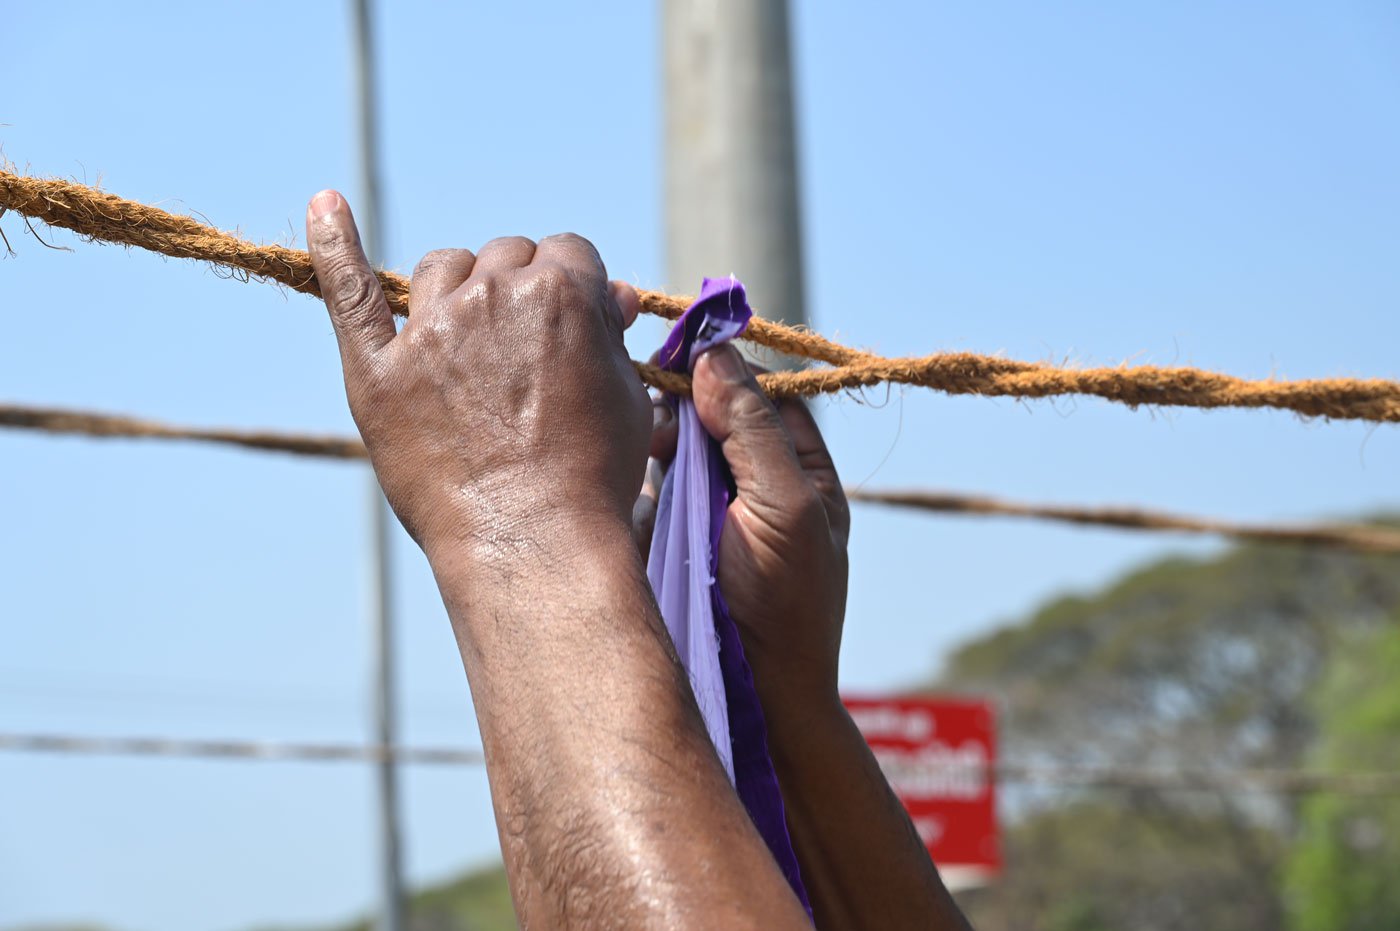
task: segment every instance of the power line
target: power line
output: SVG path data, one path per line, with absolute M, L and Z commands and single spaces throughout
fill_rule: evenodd
M 1330 794 L 1354 796 L 1400 796 L 1400 771 L 1378 771 L 1346 773 L 1299 770 L 1263 769 L 1218 769 L 1198 768 L 1163 770 L 1137 767 L 1060 765 L 1056 766 L 1034 766 L 1015 764 L 998 764 L 995 770 L 997 781 L 1035 786 L 1220 793 L 1253 793 L 1287 795 Z
M 249 741 L 142 737 L 98 737 L 58 734 L 0 733 L 0 751 L 57 754 L 236 760 L 268 762 L 338 762 L 427 764 L 432 765 L 483 765 L 485 761 L 482 751 L 462 748 L 407 747 L 366 744 Z
M 396 696 L 394 670 L 395 622 L 391 552 L 392 513 L 372 469 L 367 471 L 366 482 L 369 528 L 366 602 L 372 635 L 373 735 L 378 744 L 393 745 L 396 741 Z M 383 244 L 378 125 L 379 112 L 375 78 L 376 58 L 372 0 L 350 0 L 355 44 L 353 57 L 358 118 L 360 181 L 360 228 L 362 244 L 370 262 L 381 265 Z M 398 931 L 405 926 L 404 891 L 396 761 L 391 755 L 375 762 L 376 810 L 379 838 L 380 896 L 378 924 L 380 931 Z
M 1044 765 L 1004 762 L 988 767 L 962 765 L 945 767 L 962 775 L 987 776 L 999 783 L 1038 787 L 1298 795 L 1322 793 L 1355 796 L 1400 796 L 1400 771 L 1338 772 L 1272 769 L 1220 769 L 1198 768 L 1170 769 L 1104 765 Z M 424 746 L 391 746 L 339 743 L 188 739 L 145 737 L 100 737 L 45 733 L 0 733 L 0 751 L 23 753 L 201 759 L 258 762 L 371 763 L 387 761 L 419 765 L 481 766 L 486 762 L 480 749 Z

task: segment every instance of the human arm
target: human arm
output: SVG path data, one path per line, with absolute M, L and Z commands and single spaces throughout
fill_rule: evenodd
M 711 747 L 630 538 L 629 518 L 646 456 L 648 410 L 644 391 L 626 356 L 621 333 L 636 315 L 636 294 L 609 283 L 593 246 L 574 236 L 495 240 L 475 255 L 463 249 L 429 253 L 412 276 L 410 320 L 399 333 L 360 245 L 348 207 L 339 195 L 325 191 L 308 208 L 308 242 L 340 347 L 350 407 L 390 504 L 429 558 L 456 636 L 477 709 L 502 850 L 520 922 L 526 927 L 630 926 L 796 928 L 807 919 L 744 812 Z
M 835 467 L 810 413 L 799 400 L 775 406 L 764 396 L 734 347 L 722 347 L 703 355 L 695 367 L 693 389 L 697 413 L 709 433 L 720 443 L 737 485 L 722 537 L 717 580 L 740 632 L 768 725 L 769 746 L 785 802 L 788 824 L 819 928 L 967 928 L 905 812 L 885 780 L 871 751 L 840 702 L 837 690 L 837 665 L 846 599 L 848 510 Z M 664 424 L 653 433 L 652 455 L 664 460 L 672 453 L 672 432 Z M 652 512 L 644 500 L 635 511 L 642 525 Z M 652 494 L 659 484 L 652 476 L 647 483 Z

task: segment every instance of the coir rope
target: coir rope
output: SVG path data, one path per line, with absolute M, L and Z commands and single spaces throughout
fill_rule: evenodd
M 1285 409 L 1306 416 L 1400 423 L 1400 383 L 1379 379 L 1252 380 L 1186 367 L 1131 366 L 1074 369 L 968 353 L 939 353 L 921 357 L 887 358 L 846 347 L 809 332 L 755 319 L 747 337 L 772 349 L 826 363 L 832 367 L 760 375 L 765 390 L 774 397 L 810 396 L 889 382 L 926 387 L 954 394 L 1040 398 L 1065 395 L 1091 395 L 1128 405 Z M 22 176 L 0 170 L 0 212 L 11 209 L 29 219 L 71 230 L 87 239 L 136 246 L 170 256 L 207 261 L 245 276 L 274 281 L 318 297 L 320 293 L 308 253 L 276 245 L 256 245 L 197 221 L 73 182 Z M 643 290 L 642 310 L 669 319 L 676 319 L 690 299 Z M 639 374 L 649 385 L 676 393 L 688 393 L 688 378 L 636 361 Z M 378 278 L 395 313 L 408 314 L 409 280 L 393 272 L 381 271 Z
M 1243 541 L 1331 546 L 1374 552 L 1400 552 L 1400 532 L 1357 526 L 1267 525 L 1245 524 L 1206 518 L 1189 517 L 1129 507 L 1080 507 L 1016 502 L 985 496 L 917 490 L 881 490 L 847 489 L 849 500 L 943 513 L 989 515 L 1040 519 L 1083 525 L 1093 525 L 1135 530 L 1175 531 L 1219 535 Z
M 1088 508 L 1017 503 L 984 496 L 939 492 L 847 489 L 850 500 L 937 512 L 1023 517 L 1136 530 L 1151 530 L 1214 534 L 1247 541 L 1338 547 L 1371 552 L 1400 552 L 1400 533 L 1361 526 L 1298 526 L 1250 525 L 1204 518 L 1196 518 L 1131 508 Z M 368 458 L 361 440 L 350 437 L 175 426 L 144 419 L 87 412 L 0 403 L 0 427 L 108 438 L 147 438 L 209 442 L 316 457 L 357 460 Z

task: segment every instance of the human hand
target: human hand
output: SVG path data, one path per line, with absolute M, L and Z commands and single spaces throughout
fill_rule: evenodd
M 735 347 L 722 345 L 701 355 L 693 372 L 693 397 L 702 425 L 721 446 L 739 493 L 729 506 L 720 545 L 718 583 L 738 629 L 767 716 L 775 726 L 793 715 L 807 720 L 812 709 L 830 710 L 837 702 L 837 666 L 846 599 L 849 513 L 837 472 L 812 415 L 802 401 L 785 401 L 776 406 L 766 397 Z M 634 528 L 644 552 L 648 546 L 663 464 L 675 456 L 676 422 L 659 412 L 655 419 L 646 481 L 634 511 Z M 670 413 L 664 400 L 655 409 Z
M 649 403 L 623 344 L 623 331 L 635 320 L 640 304 L 631 286 L 608 282 L 602 261 L 590 242 L 569 233 L 534 242 L 523 238 L 494 239 L 475 254 L 463 249 L 437 250 L 422 258 L 411 279 L 410 317 L 399 333 L 377 280 L 363 252 L 349 207 L 338 193 L 327 190 L 311 201 L 306 219 L 310 251 L 340 347 L 349 404 L 387 498 L 409 533 L 427 551 L 461 544 L 478 560 L 567 549 L 605 524 L 626 527 L 646 460 Z

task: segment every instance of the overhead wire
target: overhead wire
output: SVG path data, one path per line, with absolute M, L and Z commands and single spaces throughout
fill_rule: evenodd
M 960 781 L 983 778 L 997 783 L 1041 787 L 1152 790 L 1179 792 L 1253 792 L 1286 795 L 1323 793 L 1359 796 L 1400 796 L 1400 771 L 1365 771 L 1349 772 L 1248 768 L 1183 768 L 1169 769 L 1099 764 L 1032 764 L 1004 761 L 993 763 L 927 764 L 920 775 L 957 777 Z M 389 759 L 400 763 L 422 765 L 476 766 L 486 764 L 481 749 L 437 746 L 396 746 L 327 742 L 298 742 L 78 735 L 74 734 L 0 732 L 0 752 L 43 754 L 264 762 L 346 763 L 380 762 Z

